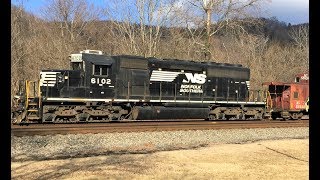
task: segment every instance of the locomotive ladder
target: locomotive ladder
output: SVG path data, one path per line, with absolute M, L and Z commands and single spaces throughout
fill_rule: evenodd
M 35 81 L 30 81 L 26 80 L 25 85 L 25 91 L 26 99 L 25 104 L 26 116 L 25 118 L 26 122 L 33 121 L 38 121 L 41 119 L 40 114 L 41 100 L 40 93 L 40 89 L 39 82 Z

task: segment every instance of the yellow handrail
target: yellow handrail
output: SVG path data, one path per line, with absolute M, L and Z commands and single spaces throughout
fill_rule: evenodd
M 269 91 L 266 91 L 266 104 L 267 108 L 268 108 L 272 109 L 272 102 L 271 95 Z
M 27 110 L 28 106 L 29 92 L 29 82 L 27 79 L 25 82 L 25 90 L 26 94 L 25 97 L 26 95 L 25 102 L 25 107 Z

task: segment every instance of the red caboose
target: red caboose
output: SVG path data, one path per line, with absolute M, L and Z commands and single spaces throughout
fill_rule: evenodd
M 271 114 L 272 119 L 280 118 L 287 119 L 301 119 L 303 115 L 308 115 L 308 110 L 309 88 L 309 75 L 306 73 L 302 74 L 298 74 L 295 78 L 295 82 L 288 83 L 280 82 L 266 82 L 262 85 L 267 87 L 268 91 L 266 103 L 267 112 Z

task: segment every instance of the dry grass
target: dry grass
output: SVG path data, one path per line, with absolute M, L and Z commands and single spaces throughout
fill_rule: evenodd
M 101 156 L 60 160 L 16 162 L 13 162 L 11 166 L 12 170 L 12 179 L 261 179 L 308 179 L 308 173 L 309 169 L 308 162 L 309 156 L 308 151 L 309 143 L 309 139 L 293 139 L 289 140 L 282 140 L 264 141 L 247 144 L 227 144 L 213 145 L 191 150 L 184 150 L 168 151 L 145 154 L 136 154 L 114 155 Z M 143 147 L 135 147 L 139 149 L 153 149 L 152 145 L 146 145 Z

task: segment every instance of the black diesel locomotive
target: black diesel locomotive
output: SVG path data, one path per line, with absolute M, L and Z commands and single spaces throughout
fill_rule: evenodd
M 122 120 L 201 119 L 214 120 L 243 119 L 261 119 L 264 115 L 263 93 L 250 91 L 250 70 L 237 64 L 229 64 L 209 62 L 199 62 L 170 59 L 160 59 L 126 55 L 114 56 L 103 55 L 101 51 L 94 51 L 86 50 L 79 53 L 70 55 L 71 70 L 41 70 L 38 90 L 31 88 L 31 82 L 26 82 L 24 94 L 26 94 L 19 111 L 15 111 L 15 123 L 49 122 L 53 123 L 62 122 L 96 122 Z

